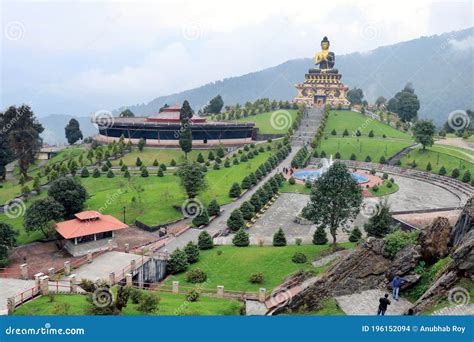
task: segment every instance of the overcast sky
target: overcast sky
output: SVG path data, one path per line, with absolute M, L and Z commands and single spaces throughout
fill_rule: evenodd
M 59 114 L 71 114 L 85 116 L 94 111 L 147 102 L 158 96 L 171 94 L 230 76 L 236 76 L 279 64 L 289 59 L 311 57 L 318 48 L 321 38 L 326 34 L 331 41 L 331 50 L 341 54 L 357 51 L 367 51 L 376 47 L 429 35 L 468 28 L 473 25 L 473 1 L 465 1 L 363 1 L 234 0 L 154 1 L 51 1 L 47 2 L 2 0 L 2 18 L 0 107 L 4 108 L 10 104 L 30 103 L 38 115 Z

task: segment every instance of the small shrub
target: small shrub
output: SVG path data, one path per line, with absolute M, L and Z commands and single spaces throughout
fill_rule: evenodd
M 140 290 L 135 288 L 131 288 L 129 297 L 133 304 L 138 304 L 140 301 L 142 297 L 142 293 L 144 293 Z
M 319 226 L 315 231 L 313 235 L 313 244 L 318 245 L 323 245 L 327 243 L 328 241 L 326 232 L 323 227 Z
M 438 173 L 443 176 L 446 175 L 447 172 L 445 167 L 443 166 L 442 166 L 439 171 Z
M 300 252 L 296 252 L 292 257 L 292 261 L 295 263 L 297 263 L 302 264 L 307 262 L 307 258 L 306 255 Z
M 273 246 L 286 246 L 287 244 L 286 238 L 284 233 L 282 229 L 280 227 L 277 232 L 274 234 L 273 239 Z
M 460 172 L 459 169 L 455 168 L 452 170 L 451 177 L 456 179 L 457 178 L 460 176 Z
M 197 268 L 191 270 L 186 273 L 186 281 L 192 283 L 201 283 L 207 280 L 207 276 L 205 272 L 201 269 Z
M 366 162 L 371 162 L 372 160 L 370 156 L 368 156 L 370 155 L 366 156 L 365 161 Z
M 351 232 L 350 236 L 349 237 L 349 241 L 352 242 L 357 242 L 361 239 L 362 235 L 362 233 L 358 227 L 354 227 Z
M 393 187 L 393 183 L 390 181 L 388 182 L 387 183 L 387 188 L 392 188 Z
M 158 305 L 160 301 L 160 297 L 151 291 L 147 291 L 142 294 L 142 297 L 138 306 L 137 305 L 137 310 L 138 310 L 145 313 L 151 313 L 157 310 L 158 310 Z
M 242 228 L 240 229 L 239 229 L 232 240 L 232 242 L 235 246 L 240 247 L 244 247 L 248 246 L 250 242 L 248 232 L 247 234 L 243 228 Z
M 300 238 L 296 238 L 295 240 L 295 244 L 299 246 L 302 244 L 302 239 Z
M 294 177 L 290 177 L 288 181 L 290 185 L 294 185 L 296 182 L 295 178 Z
M 417 231 L 407 232 L 400 230 L 394 232 L 385 236 L 384 241 L 385 242 L 384 247 L 384 254 L 390 257 L 394 257 L 398 251 L 409 245 L 414 245 L 416 244 L 419 232 Z
M 264 277 L 263 273 L 259 272 L 255 272 L 257 273 L 252 273 L 249 278 L 249 282 L 253 284 L 262 284 L 264 281 Z
M 377 185 L 374 185 L 372 188 L 372 189 L 374 192 L 378 192 L 379 188 Z

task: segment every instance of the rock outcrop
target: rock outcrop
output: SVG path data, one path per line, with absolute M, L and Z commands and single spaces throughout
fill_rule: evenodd
M 386 274 L 387 280 L 389 284 L 395 276 L 403 277 L 404 281 L 401 287 L 402 289 L 406 289 L 411 287 L 417 283 L 421 276 L 413 271 L 421 259 L 421 253 L 420 255 L 421 246 L 413 246 L 411 245 L 404 248 L 397 253 L 394 258 Z
M 441 217 L 437 217 L 432 223 L 422 230 L 419 236 L 418 241 L 421 246 L 421 253 L 424 260 L 429 264 L 436 262 L 438 259 L 443 258 L 449 254 L 449 246 L 452 228 L 447 218 Z

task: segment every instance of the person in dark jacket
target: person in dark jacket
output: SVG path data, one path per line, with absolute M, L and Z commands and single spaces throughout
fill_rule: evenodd
M 392 288 L 392 295 L 394 299 L 394 300 L 398 300 L 400 287 L 405 281 L 404 279 L 398 276 L 395 276 L 393 279 L 391 284 Z
M 388 300 L 388 294 L 385 294 L 385 296 L 379 299 L 379 305 L 377 315 L 381 315 L 384 316 L 388 306 L 389 305 L 391 304 L 390 300 Z

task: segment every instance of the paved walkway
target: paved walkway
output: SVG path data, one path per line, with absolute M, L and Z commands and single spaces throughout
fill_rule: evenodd
M 431 314 L 433 315 L 456 316 L 458 315 L 461 316 L 474 316 L 474 304 L 466 304 L 464 305 L 459 305 L 446 307 L 436 311 Z
M 266 314 L 268 310 L 265 304 L 258 301 L 252 300 L 246 300 L 245 303 L 246 316 L 262 316 Z
M 136 260 L 137 266 L 142 257 L 139 255 L 121 252 L 111 251 L 112 252 L 107 252 L 93 259 L 92 263 L 87 263 L 72 271 L 76 276 L 76 280 L 86 279 L 94 281 L 99 278 L 101 279 L 108 280 L 109 274 L 111 272 L 115 272 L 117 277 L 119 272 L 128 267 L 132 260 Z
M 365 291 L 351 295 L 335 297 L 336 300 L 340 308 L 348 315 L 376 315 L 379 303 L 379 299 L 384 296 L 386 292 L 374 289 Z M 413 305 L 408 300 L 401 298 L 397 301 L 393 300 L 390 294 L 389 299 L 391 303 L 386 311 L 386 315 L 403 315 Z
M 22 295 L 25 300 L 31 296 L 31 291 L 28 291 L 35 287 L 35 280 L 26 280 L 7 278 L 0 278 L 0 315 L 6 315 L 7 303 L 8 298 L 16 296 L 15 301 L 20 301 L 21 295 L 19 295 L 25 291 L 27 291 Z

